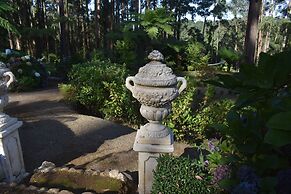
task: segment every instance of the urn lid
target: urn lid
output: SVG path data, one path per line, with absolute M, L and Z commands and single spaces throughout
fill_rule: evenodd
M 164 64 L 162 62 L 164 59 L 163 55 L 162 55 L 159 51 L 155 50 L 148 55 L 148 59 L 151 61 L 139 69 L 139 71 L 135 76 L 135 80 L 134 78 L 135 83 L 139 85 L 150 86 L 169 86 L 177 84 L 177 78 L 175 74 L 174 76 L 172 69 L 168 67 Z

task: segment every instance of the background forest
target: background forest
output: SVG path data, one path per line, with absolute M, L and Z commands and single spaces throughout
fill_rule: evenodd
M 290 8 L 290 1 L 274 0 L 257 1 L 237 0 L 146 0 L 133 0 L 127 1 L 104 0 L 0 0 L 0 34 L 0 49 L 9 48 L 22 51 L 37 58 L 46 57 L 49 61 L 60 60 L 60 69 L 65 70 L 69 64 L 86 60 L 97 54 L 105 58 L 109 58 L 114 62 L 123 63 L 135 69 L 144 63 L 145 55 L 153 49 L 158 49 L 165 55 L 166 61 L 175 68 L 183 70 L 194 70 L 198 68 L 200 63 L 213 63 L 220 62 L 221 57 L 236 63 L 244 53 L 249 56 L 247 62 L 254 63 L 261 52 L 275 53 L 286 49 L 290 43 L 290 14 L 288 14 L 288 5 Z

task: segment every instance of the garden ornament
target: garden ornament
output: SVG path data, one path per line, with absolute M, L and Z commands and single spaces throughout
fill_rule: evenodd
M 13 121 L 12 121 L 10 117 L 4 113 L 3 112 L 4 107 L 8 104 L 8 96 L 7 91 L 9 86 L 15 81 L 15 77 L 12 72 L 8 69 L 4 63 L 0 62 L 0 132 L 3 128 L 3 125 L 6 125 L 10 123 L 10 121 L 15 122 L 13 118 Z
M 149 54 L 148 59 L 151 61 L 143 67 L 140 68 L 138 73 L 133 77 L 128 77 L 126 80 L 126 87 L 131 91 L 134 98 L 135 98 L 142 104 L 140 109 L 141 115 L 149 121 L 146 125 L 142 126 L 139 131 L 139 139 L 138 143 L 163 144 L 171 144 L 172 140 L 168 138 L 162 139 L 169 136 L 170 130 L 161 123 L 170 113 L 171 109 L 171 102 L 185 89 L 187 84 L 186 80 L 182 77 L 176 77 L 173 73 L 172 69 L 168 67 L 164 64 L 162 62 L 164 58 L 162 54 L 159 51 L 155 50 Z M 177 86 L 179 81 L 181 84 L 179 88 Z
M 149 63 L 139 69 L 138 73 L 134 76 L 131 76 L 126 79 L 126 86 L 132 93 L 133 97 L 137 99 L 141 104 L 140 111 L 141 115 L 149 121 L 148 123 L 140 127 L 140 128 L 137 132 L 133 149 L 139 153 L 139 194 L 150 194 L 153 178 L 153 171 L 157 164 L 156 160 L 161 153 L 170 153 L 174 151 L 173 140 L 173 134 L 171 130 L 162 124 L 162 120 L 166 118 L 171 113 L 171 102 L 186 88 L 187 84 L 186 80 L 182 77 L 176 77 L 173 73 L 172 69 L 168 67 L 161 61 L 165 60 L 163 56 L 159 51 L 155 50 L 148 55 Z
M 18 130 L 22 125 L 22 122 L 15 118 L 11 117 L 3 112 L 4 107 L 8 104 L 8 93 L 7 95 L 8 88 L 15 80 L 13 73 L 8 69 L 4 63 L 0 62 L 0 154 L 1 158 L 0 167 L 0 180 L 7 182 L 18 182 L 28 175 L 25 170 L 20 141 Z

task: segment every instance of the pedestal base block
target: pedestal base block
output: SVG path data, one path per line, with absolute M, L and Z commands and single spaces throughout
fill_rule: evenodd
M 150 194 L 151 192 L 153 181 L 153 172 L 156 168 L 157 164 L 157 158 L 162 154 L 171 153 L 174 151 L 173 140 L 173 136 L 171 132 L 168 137 L 167 135 L 168 140 L 167 141 L 172 143 L 168 145 L 162 144 L 143 144 L 139 143 L 140 139 L 138 135 L 136 137 L 135 144 L 134 142 L 133 150 L 139 152 L 138 155 L 139 161 L 138 159 L 139 179 L 139 187 L 138 185 L 139 194 Z
M 18 130 L 19 127 L 22 126 L 22 122 L 14 118 L 11 118 L 11 121 L 15 121 L 13 123 L 11 122 L 7 125 L 2 125 L 0 133 L 0 178 L 2 181 L 9 182 L 18 182 L 22 180 L 27 174 L 28 173 L 25 173 L 24 163 L 23 159 L 22 152 Z

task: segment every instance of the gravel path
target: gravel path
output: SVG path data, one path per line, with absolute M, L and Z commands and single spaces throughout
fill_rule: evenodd
M 11 116 L 15 117 L 25 122 L 19 130 L 26 169 L 30 172 L 35 168 L 41 165 L 44 160 L 54 162 L 57 166 L 70 165 L 78 167 L 88 168 L 101 170 L 110 169 L 117 169 L 121 171 L 137 172 L 137 153 L 132 150 L 136 130 L 123 126 L 95 117 L 79 114 L 61 101 L 62 97 L 57 89 L 48 89 L 46 90 L 23 93 L 14 93 L 10 94 L 10 102 L 4 111 Z M 175 154 L 178 155 L 182 154 L 187 145 L 179 143 L 175 145 Z

